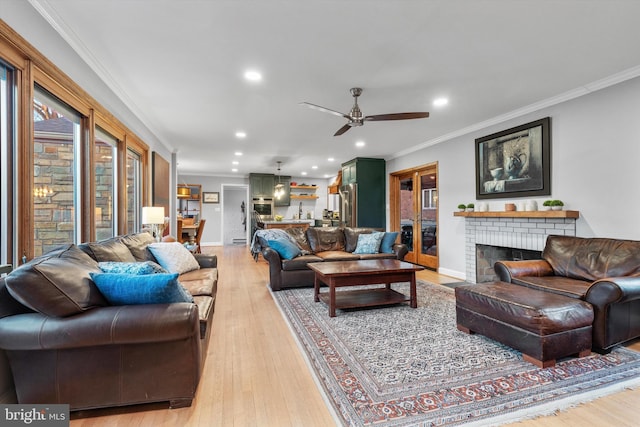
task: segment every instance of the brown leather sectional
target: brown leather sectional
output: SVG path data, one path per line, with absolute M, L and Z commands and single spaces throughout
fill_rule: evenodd
M 147 233 L 140 233 L 77 246 L 67 245 L 35 259 L 15 270 L 6 278 L 0 279 L 0 346 L 8 357 L 19 403 L 69 404 L 72 411 L 96 408 L 168 401 L 171 407 L 189 406 L 195 394 L 207 352 L 217 288 L 217 260 L 215 256 L 195 255 L 201 268 L 181 275 L 178 280 L 193 295 L 195 303 L 183 303 L 113 306 L 109 305 L 89 277 L 89 272 L 98 271 L 97 261 L 121 261 L 120 255 L 132 255 L 137 261 L 154 260 L 146 246 L 155 240 Z M 8 292 L 22 286 L 38 287 L 38 292 Z
M 551 293 L 584 301 L 592 306 L 594 319 L 592 326 L 592 347 L 598 351 L 607 351 L 616 345 L 640 336 L 640 241 L 621 240 L 605 238 L 586 238 L 562 236 L 548 236 L 541 260 L 519 261 L 500 261 L 495 264 L 495 270 L 501 281 L 536 290 Z
M 269 247 L 268 243 L 259 237 L 263 257 L 269 264 L 270 287 L 274 292 L 286 288 L 308 286 L 312 287 L 314 283 L 314 272 L 306 266 L 310 263 L 329 261 L 351 261 L 363 259 L 394 259 L 403 260 L 408 251 L 407 245 L 394 243 L 392 253 L 354 254 L 360 234 L 367 234 L 379 230 L 363 227 L 356 228 L 346 227 L 310 227 L 305 230 L 301 228 L 291 228 L 284 230 L 294 237 L 299 246 L 306 252 L 302 255 L 289 260 L 282 259 L 278 252 Z

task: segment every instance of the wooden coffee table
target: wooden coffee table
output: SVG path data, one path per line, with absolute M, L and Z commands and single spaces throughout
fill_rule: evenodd
M 336 308 L 347 308 L 366 307 L 393 304 L 409 301 L 412 308 L 417 308 L 416 285 L 415 272 L 425 269 L 423 267 L 393 259 L 343 261 L 311 263 L 307 265 L 315 272 L 314 289 L 314 302 L 324 301 L 329 307 L 329 317 L 336 317 Z M 410 297 L 392 289 L 390 284 L 397 282 L 410 282 Z M 336 288 L 343 287 L 375 284 L 385 284 L 385 288 L 362 289 L 336 292 Z M 325 283 L 329 288 L 329 292 L 320 293 L 320 283 Z

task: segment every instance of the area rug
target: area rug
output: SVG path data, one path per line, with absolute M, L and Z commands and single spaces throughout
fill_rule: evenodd
M 522 359 L 521 353 L 480 335 L 468 335 L 457 330 L 455 320 L 455 298 L 453 289 L 418 280 L 418 309 L 412 309 L 406 304 L 363 310 L 338 310 L 336 318 L 329 318 L 326 304 L 313 302 L 313 288 L 283 290 L 271 293 L 307 357 L 308 363 L 333 410 L 338 423 L 347 426 L 448 426 L 497 425 L 547 414 L 617 391 L 638 386 L 640 379 L 640 353 L 620 347 L 605 355 L 593 353 L 589 357 L 561 359 L 553 368 L 540 369 Z M 408 285 L 395 284 L 394 289 L 408 294 Z

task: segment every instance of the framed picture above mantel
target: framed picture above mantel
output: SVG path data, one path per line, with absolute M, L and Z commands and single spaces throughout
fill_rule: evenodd
M 525 197 L 551 195 L 550 174 L 550 148 L 551 144 L 550 123 L 550 117 L 542 119 L 476 139 L 475 144 L 476 170 L 476 199 L 483 199 Z

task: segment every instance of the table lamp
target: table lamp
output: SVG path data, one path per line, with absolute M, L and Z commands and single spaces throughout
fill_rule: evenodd
M 159 230 L 159 225 L 164 224 L 164 207 L 152 207 L 148 206 L 142 208 L 142 225 L 151 225 L 152 227 L 153 234 L 156 239 L 159 243 L 161 239 L 161 234 Z

